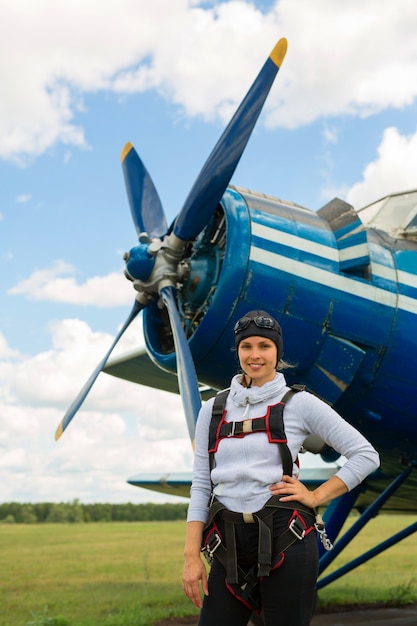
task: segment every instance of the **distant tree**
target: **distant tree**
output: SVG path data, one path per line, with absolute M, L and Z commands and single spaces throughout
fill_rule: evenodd
M 64 523 L 69 522 L 69 508 L 67 504 L 63 503 L 56 503 L 58 504 L 52 503 L 48 516 L 45 521 L 48 523 Z
M 99 503 L 93 503 L 95 504 L 83 505 L 84 512 L 86 513 L 85 518 L 89 521 L 97 522 L 100 521 L 112 521 L 112 505 Z
M 83 523 L 84 519 L 83 508 L 78 499 L 73 499 L 72 503 L 68 504 L 68 521 L 75 523 Z
M 19 503 L 13 502 L 0 504 L 0 522 L 7 523 L 23 523 L 27 524 L 40 523 L 72 523 L 95 522 L 133 522 L 144 521 L 185 520 L 188 504 L 156 504 L 152 503 L 142 504 L 127 503 L 117 504 L 102 503 L 82 504 L 77 498 L 71 502 L 51 503 Z
M 37 523 L 38 520 L 32 504 L 25 503 L 22 506 L 20 518 L 21 518 L 21 522 L 25 524 L 32 524 Z
M 35 503 L 33 506 L 34 511 L 36 515 L 38 522 L 45 522 L 49 514 L 52 505 L 53 504 L 45 502 L 41 502 L 43 503 Z

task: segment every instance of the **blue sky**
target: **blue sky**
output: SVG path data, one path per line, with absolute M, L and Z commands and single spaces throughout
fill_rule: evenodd
M 234 184 L 290 200 L 315 210 L 337 195 L 359 208 L 386 194 L 416 188 L 417 156 L 417 11 L 414 0 L 385 3 L 375 0 L 303 0 L 204 2 L 185 0 L 87 1 L 82 5 L 68 1 L 39 0 L 35 3 L 0 0 L 0 33 L 5 53 L 0 60 L 0 413 L 0 501 L 60 501 L 78 497 L 83 501 L 161 501 L 124 483 L 126 478 L 136 472 L 191 468 L 192 455 L 179 398 L 102 375 L 85 406 L 58 443 L 53 441 L 54 431 L 66 409 L 106 350 L 130 309 L 134 295 L 123 275 L 123 253 L 136 244 L 119 159 L 124 142 L 131 141 L 150 171 L 170 222 L 175 217 L 204 161 L 277 40 L 284 35 L 289 41 L 288 53 L 259 122 L 232 180 Z M 122 352 L 143 344 L 140 322 L 131 328 L 118 351 Z

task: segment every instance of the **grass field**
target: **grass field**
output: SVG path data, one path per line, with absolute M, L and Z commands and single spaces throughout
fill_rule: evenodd
M 196 613 L 191 604 L 183 596 L 181 586 L 182 559 L 185 522 L 151 522 L 145 523 L 122 523 L 11 525 L 0 525 L 0 626 L 147 626 L 164 617 L 191 615 Z M 393 605 L 417 601 L 417 540 L 415 534 L 319 592 L 319 605 L 347 604 L 383 602 Z M 361 536 L 354 540 L 344 556 L 338 557 L 336 565 L 340 565 L 394 532 L 412 523 L 413 519 L 406 516 L 380 516 L 371 522 Z

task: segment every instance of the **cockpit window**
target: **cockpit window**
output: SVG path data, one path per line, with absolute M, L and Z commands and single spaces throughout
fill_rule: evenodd
M 363 224 L 386 231 L 396 237 L 417 238 L 417 190 L 388 196 L 359 210 L 358 214 Z

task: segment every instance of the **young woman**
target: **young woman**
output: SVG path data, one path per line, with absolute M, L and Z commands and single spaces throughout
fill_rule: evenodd
M 235 324 L 235 343 L 242 373 L 232 378 L 230 390 L 204 404 L 197 420 L 194 473 L 187 522 L 183 587 L 186 596 L 200 609 L 199 626 L 246 626 L 253 610 L 262 609 L 266 626 L 309 626 L 312 614 L 318 568 L 318 548 L 314 509 L 352 489 L 379 466 L 379 456 L 368 441 L 323 401 L 303 390 L 291 395 L 283 374 L 278 371 L 284 367 L 282 333 L 278 322 L 264 311 L 251 311 Z M 311 491 L 298 480 L 297 456 L 308 434 L 316 435 L 348 459 L 332 478 Z M 212 557 L 209 579 L 201 555 L 203 535 L 207 553 Z

